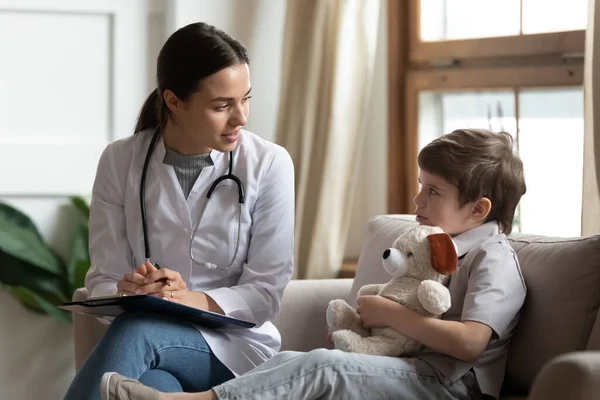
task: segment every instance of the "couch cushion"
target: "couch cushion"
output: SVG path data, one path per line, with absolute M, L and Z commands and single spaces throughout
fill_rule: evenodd
M 585 349 L 600 306 L 600 235 L 581 238 L 557 238 L 513 233 L 508 240 L 517 252 L 528 289 L 527 297 L 510 347 L 505 387 L 507 393 L 526 393 L 543 364 L 556 355 Z M 414 215 L 383 215 L 370 218 L 367 236 L 359 258 L 357 272 L 350 294 L 351 305 L 355 306 L 356 295 L 361 286 L 371 283 L 383 283 L 389 281 L 389 276 L 382 266 L 381 257 L 384 250 L 389 247 L 399 235 L 415 225 Z
M 593 325 L 589 340 L 587 345 L 586 350 L 596 351 L 600 351 L 600 310 L 596 316 L 596 317 L 594 325 Z
M 584 350 L 587 346 L 600 304 L 600 235 L 576 238 L 561 238 L 519 234 L 514 234 L 509 237 L 509 241 L 517 253 L 528 289 L 527 297 L 510 347 L 507 368 L 506 386 L 513 391 L 524 391 L 529 389 L 537 373 L 544 364 L 552 358 L 565 352 Z

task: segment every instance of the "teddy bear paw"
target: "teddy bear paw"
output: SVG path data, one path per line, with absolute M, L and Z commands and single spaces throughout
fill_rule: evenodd
M 347 339 L 347 332 L 349 331 L 341 330 L 337 331 L 332 334 L 332 340 L 335 348 L 344 352 L 350 352 L 350 348 L 349 343 Z
M 343 314 L 343 309 L 344 301 L 337 299 L 331 301 L 328 306 L 326 312 L 326 321 L 329 331 L 333 333 L 334 332 L 343 328 L 339 325 L 341 325 L 341 321 Z
M 417 290 L 417 296 L 424 309 L 435 316 L 440 315 L 448 310 L 451 305 L 451 299 L 449 290 L 445 286 L 438 282 L 431 280 L 423 280 Z

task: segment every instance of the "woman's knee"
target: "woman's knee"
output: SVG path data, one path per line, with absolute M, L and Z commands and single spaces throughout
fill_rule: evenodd
M 116 317 L 111 324 L 109 330 L 109 334 L 112 336 L 122 336 L 131 340 L 148 335 L 149 331 L 157 328 L 161 321 L 161 318 L 155 315 L 145 313 L 133 312 L 125 312 Z

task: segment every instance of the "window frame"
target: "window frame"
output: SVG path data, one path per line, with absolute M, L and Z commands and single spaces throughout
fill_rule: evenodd
M 414 213 L 412 199 L 418 192 L 417 174 L 419 95 L 420 91 L 487 90 L 509 89 L 518 93 L 520 89 L 545 87 L 583 86 L 585 39 L 585 30 L 475 39 L 423 42 L 419 40 L 420 0 L 399 1 L 388 0 L 388 213 Z
M 436 59 L 445 59 L 449 58 L 468 59 L 503 57 L 518 57 L 562 53 L 575 53 L 584 51 L 581 45 L 585 39 L 585 30 L 578 30 L 533 34 L 525 34 L 509 36 L 436 41 L 420 41 L 420 0 L 408 0 L 409 48 L 409 59 L 415 63 L 427 62 Z

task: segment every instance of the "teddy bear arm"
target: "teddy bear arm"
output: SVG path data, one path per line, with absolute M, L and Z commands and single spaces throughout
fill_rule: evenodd
M 339 330 L 349 330 L 356 333 L 361 336 L 366 336 L 370 335 L 370 330 L 364 328 L 361 320 L 355 309 L 350 306 L 343 299 L 337 299 L 330 302 L 326 311 L 326 321 L 329 332 L 332 333 Z
M 445 312 L 450 308 L 451 304 L 450 292 L 445 286 L 438 282 L 431 280 L 423 280 L 418 288 L 417 295 L 419 301 L 425 310 L 435 316 L 439 316 Z
M 370 295 L 376 295 L 380 292 L 381 288 L 385 285 L 381 284 L 370 284 L 361 287 L 358 292 L 357 297 L 365 296 Z

